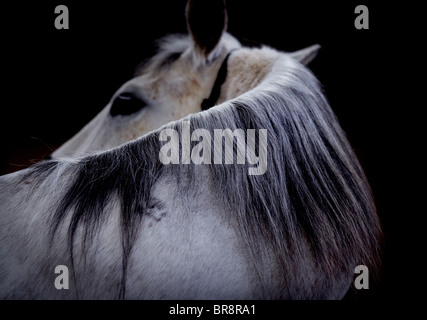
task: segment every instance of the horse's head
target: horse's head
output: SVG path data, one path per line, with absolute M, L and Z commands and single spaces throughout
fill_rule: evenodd
M 70 156 L 106 150 L 115 147 L 156 129 L 169 122 L 180 119 L 188 115 L 202 110 L 202 103 L 205 99 L 215 97 L 212 103 L 225 101 L 253 88 L 266 72 L 270 57 L 266 55 L 253 55 L 251 64 L 246 54 L 246 59 L 238 59 L 229 72 L 231 79 L 222 88 L 224 89 L 219 98 L 211 94 L 220 75 L 221 66 L 227 63 L 226 58 L 230 52 L 241 47 L 239 41 L 226 32 L 227 24 L 227 14 L 223 0 L 189 0 L 186 9 L 187 27 L 190 35 L 169 36 L 159 41 L 159 49 L 156 55 L 139 68 L 135 77 L 122 85 L 102 111 L 77 134 L 53 153 L 53 157 Z M 313 46 L 290 55 L 304 63 L 308 63 L 316 54 L 318 47 Z

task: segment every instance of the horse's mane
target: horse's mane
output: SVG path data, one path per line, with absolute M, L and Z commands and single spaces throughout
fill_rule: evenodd
M 162 145 L 158 138 L 160 129 L 112 150 L 84 157 L 67 164 L 75 174 L 53 215 L 52 226 L 52 238 L 63 221 L 70 221 L 68 228 L 70 252 L 73 256 L 74 237 L 78 227 L 82 225 L 87 235 L 91 234 L 105 214 L 107 204 L 117 197 L 120 201 L 123 256 L 122 295 L 125 288 L 127 263 L 140 222 L 150 205 L 151 190 L 161 176 L 187 176 L 179 181 L 187 186 L 180 189 L 182 193 L 191 192 L 191 184 L 197 180 L 197 166 L 208 170 L 212 177 L 212 191 L 223 201 L 225 210 L 232 210 L 238 233 L 246 244 L 250 255 L 256 256 L 262 253 L 264 248 L 260 238 L 270 247 L 283 271 L 283 277 L 289 280 L 293 261 L 304 265 L 308 247 L 318 272 L 324 274 L 325 283 L 319 284 L 327 288 L 332 285 L 334 275 L 342 271 L 352 274 L 356 265 L 363 264 L 374 270 L 378 263 L 380 229 L 371 192 L 363 171 L 325 97 L 317 80 L 307 68 L 290 58 L 278 63 L 256 88 L 236 98 L 203 112 L 189 116 L 166 126 L 180 131 L 184 120 L 190 121 L 192 130 L 203 128 L 213 133 L 213 129 L 267 129 L 268 134 L 267 171 L 262 175 L 248 175 L 248 165 L 163 165 L 159 160 L 159 151 Z M 30 175 L 39 174 L 38 179 L 43 179 L 67 160 L 49 160 L 36 165 L 29 170 Z M 257 270 L 262 270 L 262 259 L 254 257 L 253 262 Z

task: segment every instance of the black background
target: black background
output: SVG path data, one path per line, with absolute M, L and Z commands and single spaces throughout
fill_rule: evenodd
M 150 1 L 48 1 L 44 0 L 0 5 L 2 30 L 1 45 L 2 58 L 1 115 L 2 134 L 1 173 L 19 170 L 44 157 L 78 131 L 105 106 L 115 91 L 126 81 L 131 78 L 137 64 L 154 53 L 154 40 L 171 33 L 185 33 L 185 0 Z M 383 300 L 398 297 L 407 298 L 414 293 L 405 290 L 405 279 L 400 275 L 406 264 L 414 262 L 400 240 L 405 226 L 399 217 L 413 214 L 399 200 L 401 196 L 400 174 L 395 150 L 405 145 L 400 134 L 404 119 L 397 119 L 400 101 L 392 94 L 398 89 L 395 84 L 396 56 L 390 53 L 406 49 L 396 47 L 396 38 L 405 38 L 395 21 L 396 14 L 404 14 L 403 8 L 371 1 L 362 2 L 369 8 L 369 30 L 356 30 L 354 25 L 356 1 L 251 1 L 229 0 L 227 4 L 229 16 L 228 31 L 235 36 L 263 43 L 283 51 L 293 51 L 317 43 L 323 47 L 310 67 L 323 85 L 327 97 L 363 166 L 371 184 L 385 235 L 382 276 L 378 281 L 373 281 L 371 289 L 358 294 L 358 300 Z M 70 30 L 56 30 L 54 9 L 59 4 L 69 6 Z

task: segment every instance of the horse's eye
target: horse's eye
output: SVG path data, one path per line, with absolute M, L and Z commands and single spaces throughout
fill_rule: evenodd
M 134 113 L 144 108 L 147 104 L 145 101 L 139 98 L 134 94 L 130 92 L 123 92 L 115 98 L 110 109 L 110 116 L 125 115 L 129 115 Z

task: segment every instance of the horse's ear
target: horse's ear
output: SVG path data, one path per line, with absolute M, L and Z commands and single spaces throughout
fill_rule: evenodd
M 190 33 L 197 48 L 207 57 L 217 45 L 223 33 L 227 27 L 227 15 L 225 3 L 225 0 L 189 0 L 187 4 L 186 11 L 187 26 Z
M 290 56 L 297 60 L 303 64 L 307 65 L 308 64 L 316 57 L 318 52 L 321 47 L 320 45 L 316 44 L 311 46 L 295 52 L 291 53 L 290 52 Z

